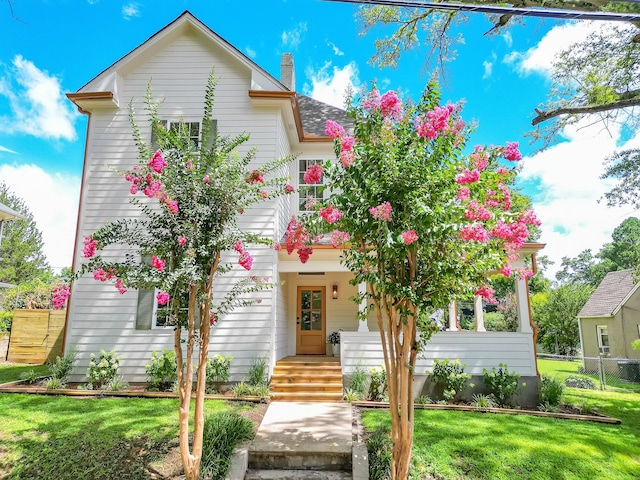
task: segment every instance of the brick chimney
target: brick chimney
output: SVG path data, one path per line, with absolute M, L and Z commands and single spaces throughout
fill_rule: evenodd
M 280 82 L 285 86 L 291 91 L 295 91 L 295 75 L 293 57 L 292 53 L 283 53 L 281 61 L 281 65 Z

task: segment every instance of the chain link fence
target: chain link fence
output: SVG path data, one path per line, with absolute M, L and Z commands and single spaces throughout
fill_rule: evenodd
M 605 390 L 622 389 L 628 389 L 640 391 L 640 360 L 622 358 L 598 357 L 566 356 L 538 354 L 538 363 L 541 374 L 548 372 L 552 375 L 556 374 L 562 377 L 568 387 L 585 388 Z

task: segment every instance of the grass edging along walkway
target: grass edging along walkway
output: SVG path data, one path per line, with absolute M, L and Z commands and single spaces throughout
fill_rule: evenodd
M 521 415 L 526 415 L 542 417 L 586 421 L 610 424 L 620 424 L 621 420 L 612 417 L 564 413 L 560 412 L 548 412 L 533 410 L 529 410 L 501 408 L 479 408 L 474 406 L 449 404 L 445 405 L 435 404 L 416 404 L 414 409 L 433 410 L 450 410 L 471 412 L 504 414 Z M 388 408 L 390 404 L 383 402 L 375 402 L 359 401 L 351 403 L 355 406 L 363 408 Z
M 178 394 L 173 392 L 159 392 L 140 390 L 124 390 L 120 391 L 100 390 L 85 390 L 62 388 L 64 389 L 49 389 L 41 386 L 25 385 L 23 380 L 0 384 L 0 393 L 22 393 L 44 395 L 62 395 L 76 397 L 130 397 L 153 398 L 178 398 Z M 266 401 L 266 397 L 250 396 L 232 396 L 217 394 L 206 394 L 204 399 L 214 400 L 237 401 L 260 403 Z M 191 397 L 195 396 L 194 392 Z

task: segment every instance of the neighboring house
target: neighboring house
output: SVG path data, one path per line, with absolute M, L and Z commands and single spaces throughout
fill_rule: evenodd
M 189 121 L 196 130 L 202 117 L 204 91 L 212 66 L 218 79 L 214 112 L 217 131 L 221 134 L 251 133 L 251 139 L 242 149 L 257 147 L 256 167 L 267 161 L 290 154 L 298 156 L 283 172 L 299 187 L 308 165 L 334 157 L 332 140 L 323 134 L 326 120 L 348 121 L 344 111 L 296 93 L 292 55 L 284 54 L 279 81 L 186 11 L 178 18 L 68 97 L 89 117 L 74 261 L 75 268 L 82 262 L 82 240 L 106 222 L 136 212 L 129 203 L 128 184 L 104 165 L 124 170 L 137 163 L 137 152 L 129 124 L 128 106 L 131 101 L 140 116 L 144 111 L 142 101 L 151 80 L 154 98 L 162 100 L 158 115 L 169 122 Z M 305 265 L 295 255 L 261 246 L 252 246 L 253 274 L 275 280 L 273 290 L 259 292 L 260 304 L 238 309 L 222 318 L 212 331 L 210 352 L 232 355 L 231 379 L 241 380 L 256 357 L 266 357 L 271 368 L 283 357 L 294 355 L 324 355 L 330 351 L 325 339 L 330 332 L 342 329 L 341 356 L 343 373 L 348 374 L 357 365 L 380 367 L 383 362 L 377 325 L 373 315 L 366 321 L 357 321 L 358 306 L 350 300 L 359 290 L 348 282 L 353 277 L 340 262 L 340 251 L 320 244 Z M 121 296 L 112 285 L 100 283 L 88 277 L 75 281 L 69 305 L 65 347 L 76 347 L 79 361 L 75 371 L 78 381 L 87 368 L 89 353 L 113 349 L 122 356 L 121 371 L 129 381 L 145 381 L 145 366 L 153 351 L 173 348 L 173 330 L 163 327 L 152 292 L 130 290 Z M 437 335 L 430 345 L 430 359 L 422 361 L 419 373 L 423 373 L 434 358 L 460 358 L 475 375 L 503 361 L 524 377 L 537 378 L 534 334 L 530 320 L 527 287 L 525 280 L 516 282 L 520 325 L 518 333 L 484 332 L 479 308 L 477 332 L 459 332 L 452 308 L 448 330 Z M 260 205 L 242 216 L 238 225 L 280 241 L 291 216 L 303 208 L 306 195 L 317 191 L 305 185 L 299 196 L 286 196 Z M 223 289 L 246 272 L 239 266 L 221 279 Z M 531 244 L 521 251 L 522 258 L 534 255 L 543 245 Z M 149 127 L 140 119 L 141 134 L 150 137 Z
M 634 277 L 633 270 L 629 269 L 608 273 L 583 307 L 578 315 L 583 356 L 588 357 L 594 357 L 603 356 L 617 358 L 640 359 L 640 351 L 633 350 L 631 346 L 632 342 L 640 337 L 640 284 Z

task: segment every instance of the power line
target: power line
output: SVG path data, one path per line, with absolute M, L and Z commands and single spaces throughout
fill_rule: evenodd
M 442 3 L 414 0 L 325 0 L 324 1 L 356 4 L 379 5 L 397 7 L 407 7 L 451 11 L 465 11 L 475 13 L 482 13 L 536 17 L 583 20 L 618 21 L 630 22 L 635 21 L 640 21 L 640 14 L 609 12 L 592 12 L 561 9 L 533 8 L 509 7 L 486 5 L 478 5 Z M 625 3 L 640 3 L 640 0 L 611 0 L 612 2 Z

